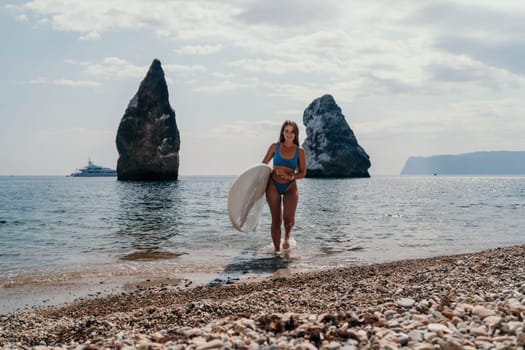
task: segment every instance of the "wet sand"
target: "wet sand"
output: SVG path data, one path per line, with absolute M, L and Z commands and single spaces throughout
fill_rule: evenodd
M 419 349 L 515 349 L 525 346 L 525 245 L 487 250 L 479 253 L 342 268 L 304 273 L 290 273 L 285 269 L 278 269 L 273 277 L 255 281 L 245 280 L 196 286 L 161 279 L 131 286 L 127 291 L 83 299 L 64 305 L 23 311 L 0 316 L 0 344 L 6 347 L 23 348 L 30 346 L 65 348 L 107 348 L 204 349 L 223 348 L 242 349 L 315 348 L 338 349 L 394 349 L 404 347 Z

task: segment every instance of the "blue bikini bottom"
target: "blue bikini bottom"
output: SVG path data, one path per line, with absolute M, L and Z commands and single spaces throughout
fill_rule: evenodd
M 272 178 L 271 180 L 277 189 L 280 195 L 284 195 L 288 187 L 293 181 L 293 180 L 286 183 L 280 183 L 275 180 Z

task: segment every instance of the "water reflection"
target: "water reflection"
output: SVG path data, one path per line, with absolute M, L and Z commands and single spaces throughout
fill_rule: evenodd
M 357 234 L 355 224 L 356 213 L 364 206 L 369 199 L 362 195 L 367 193 L 362 190 L 370 185 L 368 179 L 305 179 L 302 185 L 305 190 L 300 192 L 299 206 L 296 219 L 297 224 L 296 228 L 299 232 L 303 231 L 308 233 L 308 237 L 303 238 L 309 240 L 308 244 L 318 246 L 321 253 L 326 254 L 355 251 L 357 247 L 361 248 L 361 243 L 356 238 Z
M 160 249 L 168 241 L 179 233 L 178 226 L 183 216 L 179 184 L 178 182 L 118 182 L 117 186 L 118 206 L 117 221 L 118 229 L 116 233 L 121 244 L 121 248 L 132 248 L 140 250 Z

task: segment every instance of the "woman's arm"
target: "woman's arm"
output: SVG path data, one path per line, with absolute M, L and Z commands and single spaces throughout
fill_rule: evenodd
M 272 159 L 275 152 L 276 147 L 276 143 L 273 143 L 269 148 L 265 156 L 262 161 L 262 163 L 268 164 L 271 159 Z
M 306 161 L 305 152 L 303 148 L 300 148 L 299 151 L 298 168 L 297 172 L 293 175 L 293 180 L 305 178 L 306 174 Z

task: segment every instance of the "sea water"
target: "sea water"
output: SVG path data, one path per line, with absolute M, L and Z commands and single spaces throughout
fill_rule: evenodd
M 0 287 L 46 283 L 59 283 L 71 279 L 95 279 L 104 277 L 151 276 L 239 276 L 247 274 L 266 275 L 282 268 L 297 271 L 480 251 L 484 249 L 525 243 L 525 177 L 380 176 L 364 179 L 305 179 L 298 181 L 299 201 L 293 233 L 294 248 L 283 256 L 274 257 L 270 234 L 270 213 L 265 206 L 257 232 L 239 233 L 230 224 L 226 206 L 228 191 L 235 178 L 231 176 L 184 176 L 173 182 L 124 182 L 111 178 L 27 177 L 0 177 Z

